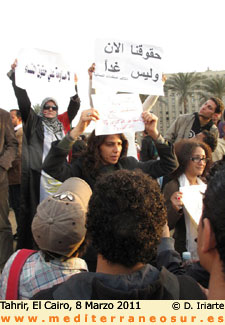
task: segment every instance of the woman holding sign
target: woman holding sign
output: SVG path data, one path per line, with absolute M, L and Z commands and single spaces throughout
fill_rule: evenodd
M 44 171 L 62 182 L 68 178 L 74 176 L 82 178 L 93 188 L 97 177 L 101 174 L 109 171 L 121 169 L 133 169 L 138 168 L 155 178 L 165 175 L 173 171 L 177 166 L 177 161 L 174 153 L 173 146 L 166 142 L 157 129 L 157 122 L 158 118 L 153 114 L 143 111 L 142 116 L 146 130 L 153 139 L 159 152 L 160 160 L 154 161 L 140 162 L 133 157 L 127 157 L 128 142 L 123 134 L 116 134 L 95 136 L 94 130 L 89 137 L 86 151 L 79 157 L 70 164 L 66 162 L 65 158 L 78 136 L 82 134 L 91 121 L 97 121 L 100 117 L 97 109 L 90 109 L 82 112 L 80 120 L 75 128 L 66 135 L 63 140 L 54 143 L 45 160 L 43 166 Z
M 155 142 L 161 160 L 152 160 L 145 162 L 140 162 L 133 157 L 127 157 L 128 142 L 124 134 L 116 134 L 95 136 L 95 131 L 92 132 L 88 139 L 87 148 L 78 158 L 73 160 L 70 165 L 65 158 L 79 135 L 83 133 L 90 122 L 99 120 L 100 116 L 96 109 L 90 109 L 82 112 L 80 120 L 75 128 L 60 141 L 53 143 L 51 148 L 44 162 L 43 167 L 44 171 L 53 177 L 63 182 L 70 177 L 75 176 L 83 179 L 93 188 L 98 176 L 104 173 L 115 171 L 121 169 L 126 169 L 130 170 L 138 168 L 144 172 L 155 178 L 168 174 L 177 168 L 177 161 L 174 153 L 173 146 L 166 142 L 159 133 L 157 129 L 157 122 L 158 118 L 153 114 L 146 112 L 142 112 L 142 117 L 145 124 L 145 129 Z M 89 271 L 95 271 L 96 263 L 96 255 L 91 246 L 84 258 L 88 265 Z
M 178 159 L 179 165 L 178 169 L 172 174 L 172 180 L 166 184 L 163 191 L 165 196 L 168 215 L 168 224 L 170 229 L 174 229 L 175 249 L 180 253 L 189 250 L 192 254 L 192 258 L 196 258 L 196 243 L 192 241 L 197 237 L 191 239 L 193 230 L 191 226 L 190 218 L 183 206 L 182 197 L 183 193 L 179 189 L 184 186 L 200 185 L 203 184 L 204 177 L 209 169 L 211 162 L 211 149 L 205 143 L 194 140 L 187 140 L 185 139 L 175 144 L 175 151 Z
M 42 171 L 42 163 L 50 148 L 52 141 L 63 138 L 66 133 L 70 130 L 70 124 L 78 112 L 80 105 L 80 100 L 77 94 L 70 98 L 70 102 L 66 112 L 62 114 L 58 114 L 58 105 L 56 99 L 48 97 L 43 100 L 40 106 L 41 110 L 39 115 L 32 108 L 31 103 L 26 90 L 17 86 L 15 80 L 15 71 L 17 64 L 17 59 L 11 66 L 12 70 L 7 74 L 12 81 L 12 84 L 17 100 L 22 119 L 24 133 L 22 147 L 22 167 L 21 188 L 20 227 L 21 231 L 18 232 L 18 237 L 17 248 L 32 248 L 33 244 L 31 229 L 31 224 L 38 205 L 41 201 L 49 195 L 57 191 L 60 183 Z

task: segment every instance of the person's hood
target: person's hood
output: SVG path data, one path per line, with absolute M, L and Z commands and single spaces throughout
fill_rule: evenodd
M 164 268 L 161 272 L 149 264 L 148 264 L 140 270 L 131 274 L 119 275 L 114 275 L 90 272 L 77 274 L 76 276 L 73 276 L 63 284 L 57 287 L 53 294 L 53 298 L 57 300 L 61 299 L 65 300 L 78 299 L 153 299 L 179 299 L 179 291 L 178 282 L 173 279 L 176 277 Z

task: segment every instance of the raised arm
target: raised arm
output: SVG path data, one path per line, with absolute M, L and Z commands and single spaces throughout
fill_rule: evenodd
M 70 133 L 71 139 L 72 137 L 75 141 L 77 137 L 83 133 L 87 127 L 91 122 L 91 121 L 95 121 L 99 120 L 99 114 L 97 110 L 93 108 L 90 109 L 86 110 L 84 110 L 81 114 L 80 119 L 77 125 L 73 129 Z
M 51 148 L 48 154 L 45 159 L 42 167 L 44 171 L 53 177 L 61 181 L 65 181 L 68 177 L 81 177 L 82 173 L 82 167 L 79 163 L 79 160 L 75 161 L 71 164 L 66 161 L 67 156 L 78 136 L 82 134 L 91 121 L 95 121 L 99 119 L 99 115 L 97 111 L 98 110 L 91 109 L 85 110 L 81 113 L 80 119 L 76 127 L 69 132 L 60 142 L 53 143 Z
M 71 123 L 74 118 L 77 114 L 78 111 L 80 107 L 80 99 L 77 94 L 75 96 L 71 97 L 69 105 L 66 112 L 63 113 L 58 115 L 58 120 L 62 123 L 64 127 L 65 133 L 67 133 L 69 132 L 71 127 Z
M 93 107 L 93 103 L 91 95 L 94 94 L 95 94 L 95 89 L 92 88 L 92 78 L 93 74 L 95 71 L 95 64 L 94 62 L 91 66 L 91 68 L 90 66 L 88 70 L 89 80 L 89 96 L 90 106 Z
M 141 169 L 145 172 L 150 174 L 154 178 L 156 178 L 172 173 L 178 166 L 176 155 L 175 156 L 173 145 L 166 141 L 160 134 L 157 129 L 157 125 L 158 119 L 156 115 L 147 112 L 143 112 L 142 115 L 145 125 L 145 129 L 152 138 L 155 144 L 160 158 L 159 160 L 143 162 L 139 162 Z
M 143 111 L 150 111 L 157 101 L 159 97 L 160 96 L 153 95 L 149 95 L 145 100 L 143 104 L 142 103 Z
M 156 103 L 159 97 L 160 96 L 153 95 L 149 95 L 145 100 L 143 104 L 142 103 L 143 111 L 148 111 L 152 110 L 153 107 Z M 163 74 L 162 77 L 163 84 L 165 83 L 166 79 L 166 75 Z
M 70 124 L 71 123 L 73 119 L 74 119 L 77 114 L 80 107 L 80 99 L 78 95 L 79 94 L 75 94 L 74 96 L 70 98 L 69 107 L 68 105 L 67 111 Z
M 69 121 L 70 124 L 73 120 L 77 114 L 78 111 L 80 107 L 80 99 L 78 95 L 77 81 L 78 81 L 77 75 L 75 73 L 74 77 L 75 87 L 75 95 L 70 98 L 70 102 L 68 107 L 67 110 L 68 117 Z
M 174 243 L 174 239 L 170 237 L 169 226 L 168 228 L 167 222 L 164 226 L 162 235 L 160 243 L 157 248 L 157 252 L 156 263 L 158 269 L 161 269 L 162 267 L 166 267 L 169 271 L 175 274 L 185 274 L 185 270 L 183 266 L 182 265 L 182 260 L 180 255 L 176 250 L 175 252 Z
M 27 120 L 30 113 L 30 112 L 34 112 L 31 106 L 31 103 L 26 91 L 26 90 L 21 88 L 16 85 L 15 80 L 15 69 L 17 65 L 17 61 L 16 59 L 12 65 L 11 64 L 11 69 L 7 75 L 12 81 L 12 85 L 14 90 L 15 96 L 16 96 L 20 112 L 22 112 L 21 113 L 22 120 L 25 124 Z
M 178 201 L 178 198 L 182 197 L 182 193 L 180 192 L 179 191 L 179 184 L 177 180 L 173 180 L 168 183 L 164 186 L 163 192 L 166 202 L 165 202 L 167 210 L 167 212 L 168 224 L 170 229 L 174 229 L 176 225 L 176 224 L 183 216 L 182 203 L 180 198 Z

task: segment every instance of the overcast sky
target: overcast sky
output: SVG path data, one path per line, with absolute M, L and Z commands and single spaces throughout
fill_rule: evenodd
M 154 0 L 115 0 L 111 1 L 101 0 L 66 0 L 62 1 L 54 0 L 8 0 L 1 3 L 1 18 L 0 22 L 1 40 L 0 83 L 1 88 L 0 107 L 9 110 L 17 105 L 12 91 L 10 82 L 6 76 L 12 62 L 21 48 L 38 48 L 60 53 L 64 55 L 78 74 L 78 86 L 83 108 L 88 106 L 88 82 L 87 69 L 94 60 L 94 43 L 96 38 L 112 38 L 133 41 L 162 47 L 164 51 L 164 73 L 200 71 L 205 71 L 208 67 L 212 70 L 225 70 L 224 19 L 223 0 Z M 33 104 L 36 104 L 37 98 L 31 98 Z

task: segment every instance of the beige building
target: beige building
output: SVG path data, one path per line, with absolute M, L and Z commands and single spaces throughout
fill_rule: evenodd
M 169 90 L 168 92 L 165 92 L 165 96 L 160 98 L 156 103 L 152 110 L 157 115 L 159 119 L 158 128 L 161 134 L 164 135 L 174 120 L 181 114 L 183 114 L 183 107 L 180 106 L 179 102 L 179 98 L 173 91 Z M 192 96 L 188 98 L 188 113 L 197 112 L 201 106 L 200 99 L 197 93 L 193 92 Z M 225 76 L 225 70 L 221 71 L 215 71 L 207 70 L 206 72 L 202 72 L 202 74 L 208 77 Z M 167 74 L 167 80 L 173 74 Z

